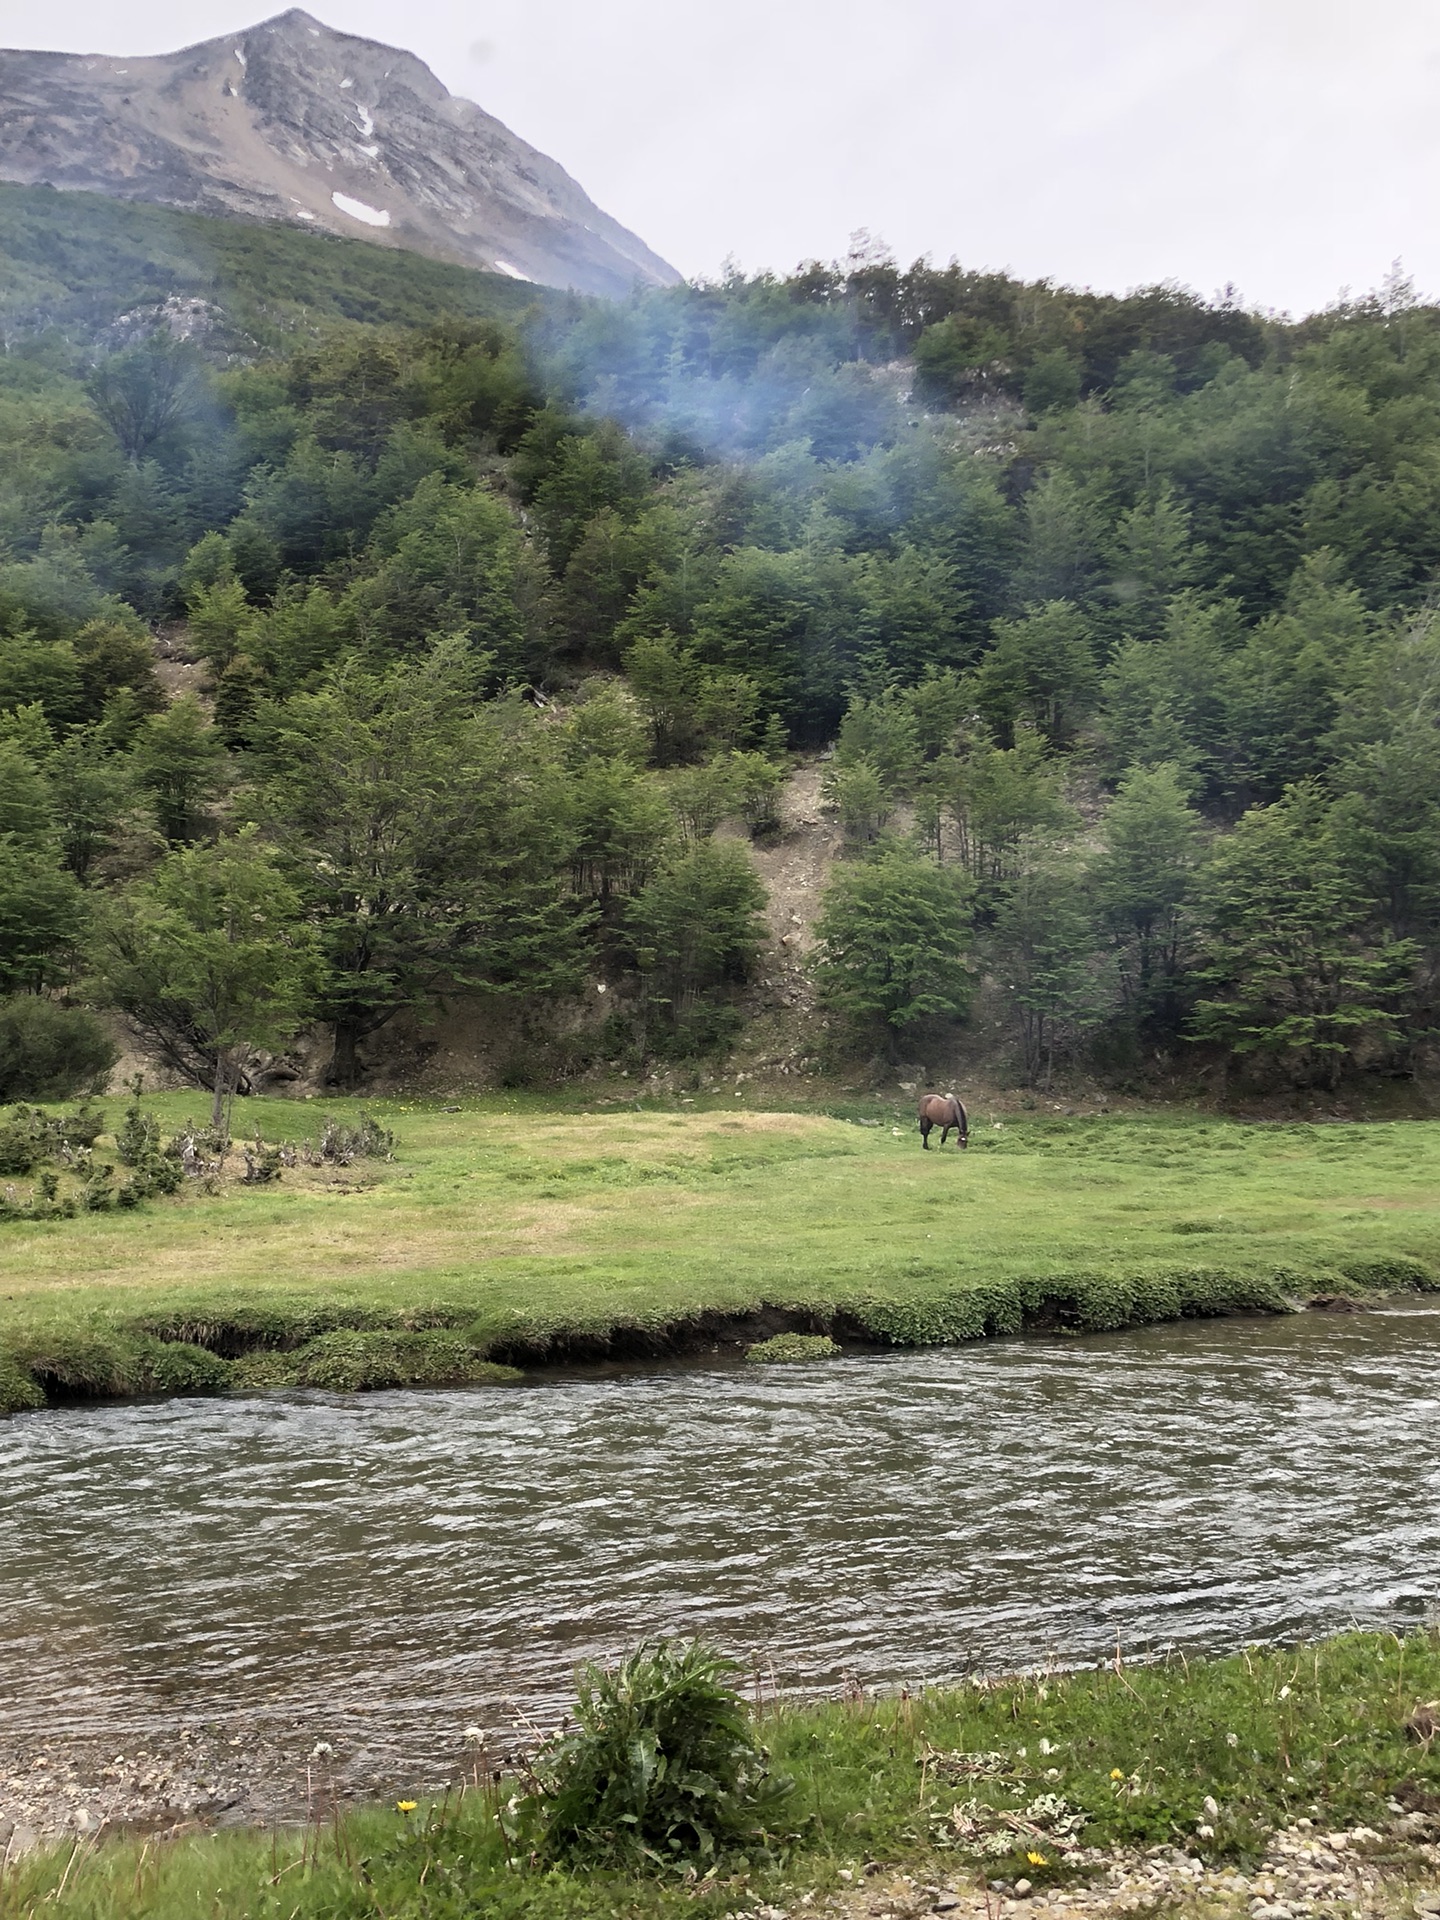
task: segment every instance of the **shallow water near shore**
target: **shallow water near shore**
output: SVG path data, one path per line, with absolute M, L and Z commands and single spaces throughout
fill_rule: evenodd
M 1403 1629 L 1440 1613 L 1440 1308 L 1421 1304 L 1369 1313 L 1190 1323 L 1106 1336 L 1014 1340 L 767 1369 L 721 1364 L 574 1373 L 519 1388 L 151 1403 L 49 1410 L 0 1425 L 0 1743 L 158 1747 L 198 1722 L 296 1757 L 324 1739 L 352 1781 L 438 1780 L 464 1756 L 467 1725 L 504 1729 L 553 1720 L 568 1698 L 575 1661 L 620 1652 L 650 1634 L 704 1631 L 791 1689 L 910 1685 L 1055 1660 L 1071 1664 L 1176 1645 L 1193 1651 L 1316 1634 L 1355 1624 Z

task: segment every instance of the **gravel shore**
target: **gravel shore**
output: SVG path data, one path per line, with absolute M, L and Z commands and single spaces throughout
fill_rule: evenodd
M 1034 1889 L 1027 1881 L 985 1883 L 978 1872 L 935 1879 L 884 1870 L 868 1870 L 837 1898 L 802 1903 L 784 1920 L 799 1920 L 802 1912 L 828 1910 L 854 1920 L 914 1920 L 933 1913 L 951 1920 L 1098 1920 L 1103 1916 L 1177 1911 L 1258 1920 L 1440 1920 L 1440 1818 L 1397 1809 L 1385 1832 L 1365 1827 L 1333 1832 L 1304 1819 L 1274 1834 L 1261 1863 L 1251 1872 L 1206 1863 L 1180 1850 L 1160 1846 L 1143 1852 L 1086 1850 L 1076 1858 L 1089 1877 L 1066 1888 Z M 776 1920 L 783 1910 L 773 1909 L 759 1920 Z
M 979 1867 L 946 1874 L 908 1873 L 874 1864 L 843 1875 L 834 1895 L 807 1895 L 791 1909 L 749 1907 L 730 1920 L 796 1920 L 826 1912 L 842 1920 L 920 1920 L 931 1913 L 949 1920 L 1086 1920 L 1174 1911 L 1234 1920 L 1440 1920 L 1440 1815 L 1393 1804 L 1384 1830 L 1364 1826 L 1336 1832 L 1304 1819 L 1273 1834 L 1263 1859 L 1250 1871 L 1207 1863 L 1179 1849 L 1082 1850 L 1071 1857 L 1081 1876 L 1064 1888 L 985 1880 Z M 220 1727 L 184 1726 L 163 1741 L 112 1752 L 96 1741 L 0 1741 L 0 1861 L 12 1862 L 37 1845 L 110 1832 L 195 1832 L 218 1826 L 265 1825 L 327 1818 L 336 1805 L 387 1798 L 399 1791 L 439 1792 L 463 1779 L 465 1766 L 395 1773 L 395 1756 L 356 1751 L 342 1760 L 321 1741 L 312 1746 Z
M 463 1760 L 438 1765 L 433 1752 L 408 1765 L 393 1752 L 377 1753 L 362 1746 L 338 1749 L 299 1728 L 289 1740 L 282 1733 L 198 1723 L 146 1738 L 111 1734 L 107 1738 L 12 1736 L 0 1738 L 0 1858 L 11 1857 L 47 1841 L 110 1832 L 156 1832 L 224 1826 L 267 1826 L 328 1817 L 334 1806 L 444 1790 L 462 1777 Z

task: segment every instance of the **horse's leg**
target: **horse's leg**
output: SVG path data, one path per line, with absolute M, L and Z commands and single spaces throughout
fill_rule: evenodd
M 921 1118 L 919 1128 L 922 1138 L 922 1146 L 925 1150 L 929 1150 L 929 1134 L 931 1130 L 931 1122 L 926 1118 Z

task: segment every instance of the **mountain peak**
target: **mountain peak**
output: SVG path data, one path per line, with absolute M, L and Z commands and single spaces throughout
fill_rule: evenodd
M 362 237 L 542 283 L 615 296 L 639 284 L 674 284 L 680 276 L 625 228 L 597 207 L 566 172 L 472 102 L 452 95 L 416 55 L 331 28 L 301 8 L 292 8 L 248 28 L 160 56 L 130 58 L 0 50 L 0 181 L 77 188 L 213 214 L 290 223 Z

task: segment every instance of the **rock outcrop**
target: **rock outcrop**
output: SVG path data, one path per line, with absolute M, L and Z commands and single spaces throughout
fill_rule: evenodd
M 679 280 L 678 273 L 596 206 L 566 172 L 472 102 L 451 95 L 417 56 L 332 30 L 297 9 L 251 28 L 163 56 L 132 59 L 0 50 L 0 180 L 92 191 L 209 214 L 299 224 L 402 247 L 539 283 L 607 295 Z

